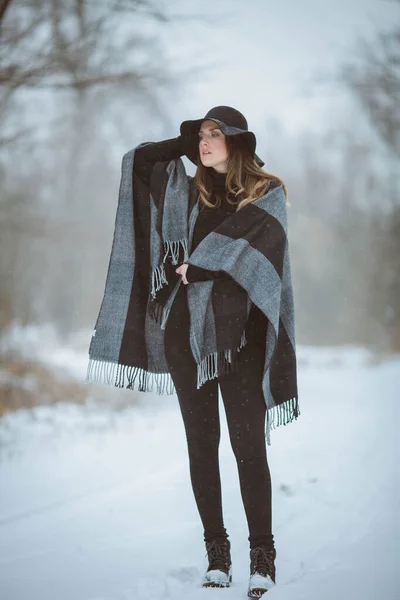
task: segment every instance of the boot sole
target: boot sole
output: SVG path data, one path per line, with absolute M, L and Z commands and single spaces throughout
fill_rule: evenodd
M 274 585 L 268 588 L 262 587 L 254 587 L 250 589 L 249 587 L 248 591 L 248 598 L 262 598 L 265 593 L 277 585 L 275 583 Z
M 263 598 L 261 597 L 265 595 L 268 590 L 268 588 L 256 588 L 251 591 L 248 592 L 248 598 Z
M 229 587 L 232 582 L 232 566 L 229 571 L 229 579 L 227 582 L 207 581 L 202 583 L 202 587 L 209 588 L 209 587 L 216 588 L 225 588 Z

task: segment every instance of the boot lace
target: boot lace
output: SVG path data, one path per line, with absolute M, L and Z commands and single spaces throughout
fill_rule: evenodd
M 275 559 L 275 549 L 269 550 L 265 548 L 261 547 L 257 547 L 251 551 L 251 574 L 258 573 L 264 576 L 270 575 L 272 579 L 274 579 L 275 571 L 274 561 Z
M 214 540 L 206 545 L 207 551 L 206 557 L 208 556 L 209 565 L 207 570 L 220 570 L 227 573 L 229 570 L 230 565 L 229 550 L 229 546 L 227 541 L 219 542 Z

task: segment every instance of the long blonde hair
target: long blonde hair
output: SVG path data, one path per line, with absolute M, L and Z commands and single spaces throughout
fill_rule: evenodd
M 227 195 L 226 200 L 233 205 L 237 205 L 237 210 L 256 200 L 267 192 L 273 183 L 282 185 L 286 199 L 287 197 L 287 190 L 283 181 L 277 176 L 267 172 L 261 168 L 253 158 L 248 150 L 245 142 L 240 135 L 225 137 L 228 153 L 228 169 L 226 177 L 226 181 Z M 216 198 L 217 202 L 213 203 L 210 201 L 213 194 L 212 183 L 210 172 L 210 168 L 205 167 L 199 157 L 194 182 L 199 192 L 200 201 L 206 206 L 210 208 L 220 207 L 221 199 L 217 194 Z M 231 196 L 235 200 L 230 200 Z

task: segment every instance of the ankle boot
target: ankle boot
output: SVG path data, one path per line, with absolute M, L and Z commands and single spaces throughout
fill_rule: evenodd
M 250 576 L 248 594 L 248 598 L 260 598 L 269 589 L 276 585 L 275 581 L 276 575 L 276 571 L 274 562 L 276 557 L 276 552 L 275 548 L 257 547 L 250 551 Z
M 202 584 L 203 587 L 229 587 L 232 580 L 232 568 L 230 550 L 230 541 L 227 539 L 217 539 L 210 542 L 206 543 L 208 562 L 209 562 L 207 571 L 204 576 Z

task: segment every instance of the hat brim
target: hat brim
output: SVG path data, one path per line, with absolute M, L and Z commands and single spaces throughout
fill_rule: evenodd
M 261 167 L 265 164 L 258 156 L 255 152 L 256 144 L 256 138 L 253 132 L 230 126 L 217 119 L 203 118 L 202 119 L 185 121 L 181 123 L 180 130 L 181 135 L 189 136 L 192 135 L 197 135 L 203 122 L 207 120 L 211 120 L 215 122 L 226 136 L 241 135 L 245 138 L 251 155 L 253 156 L 259 166 Z M 197 166 L 199 156 L 198 141 L 196 138 L 193 144 L 193 149 L 191 148 L 186 155 L 192 163 L 193 163 Z

